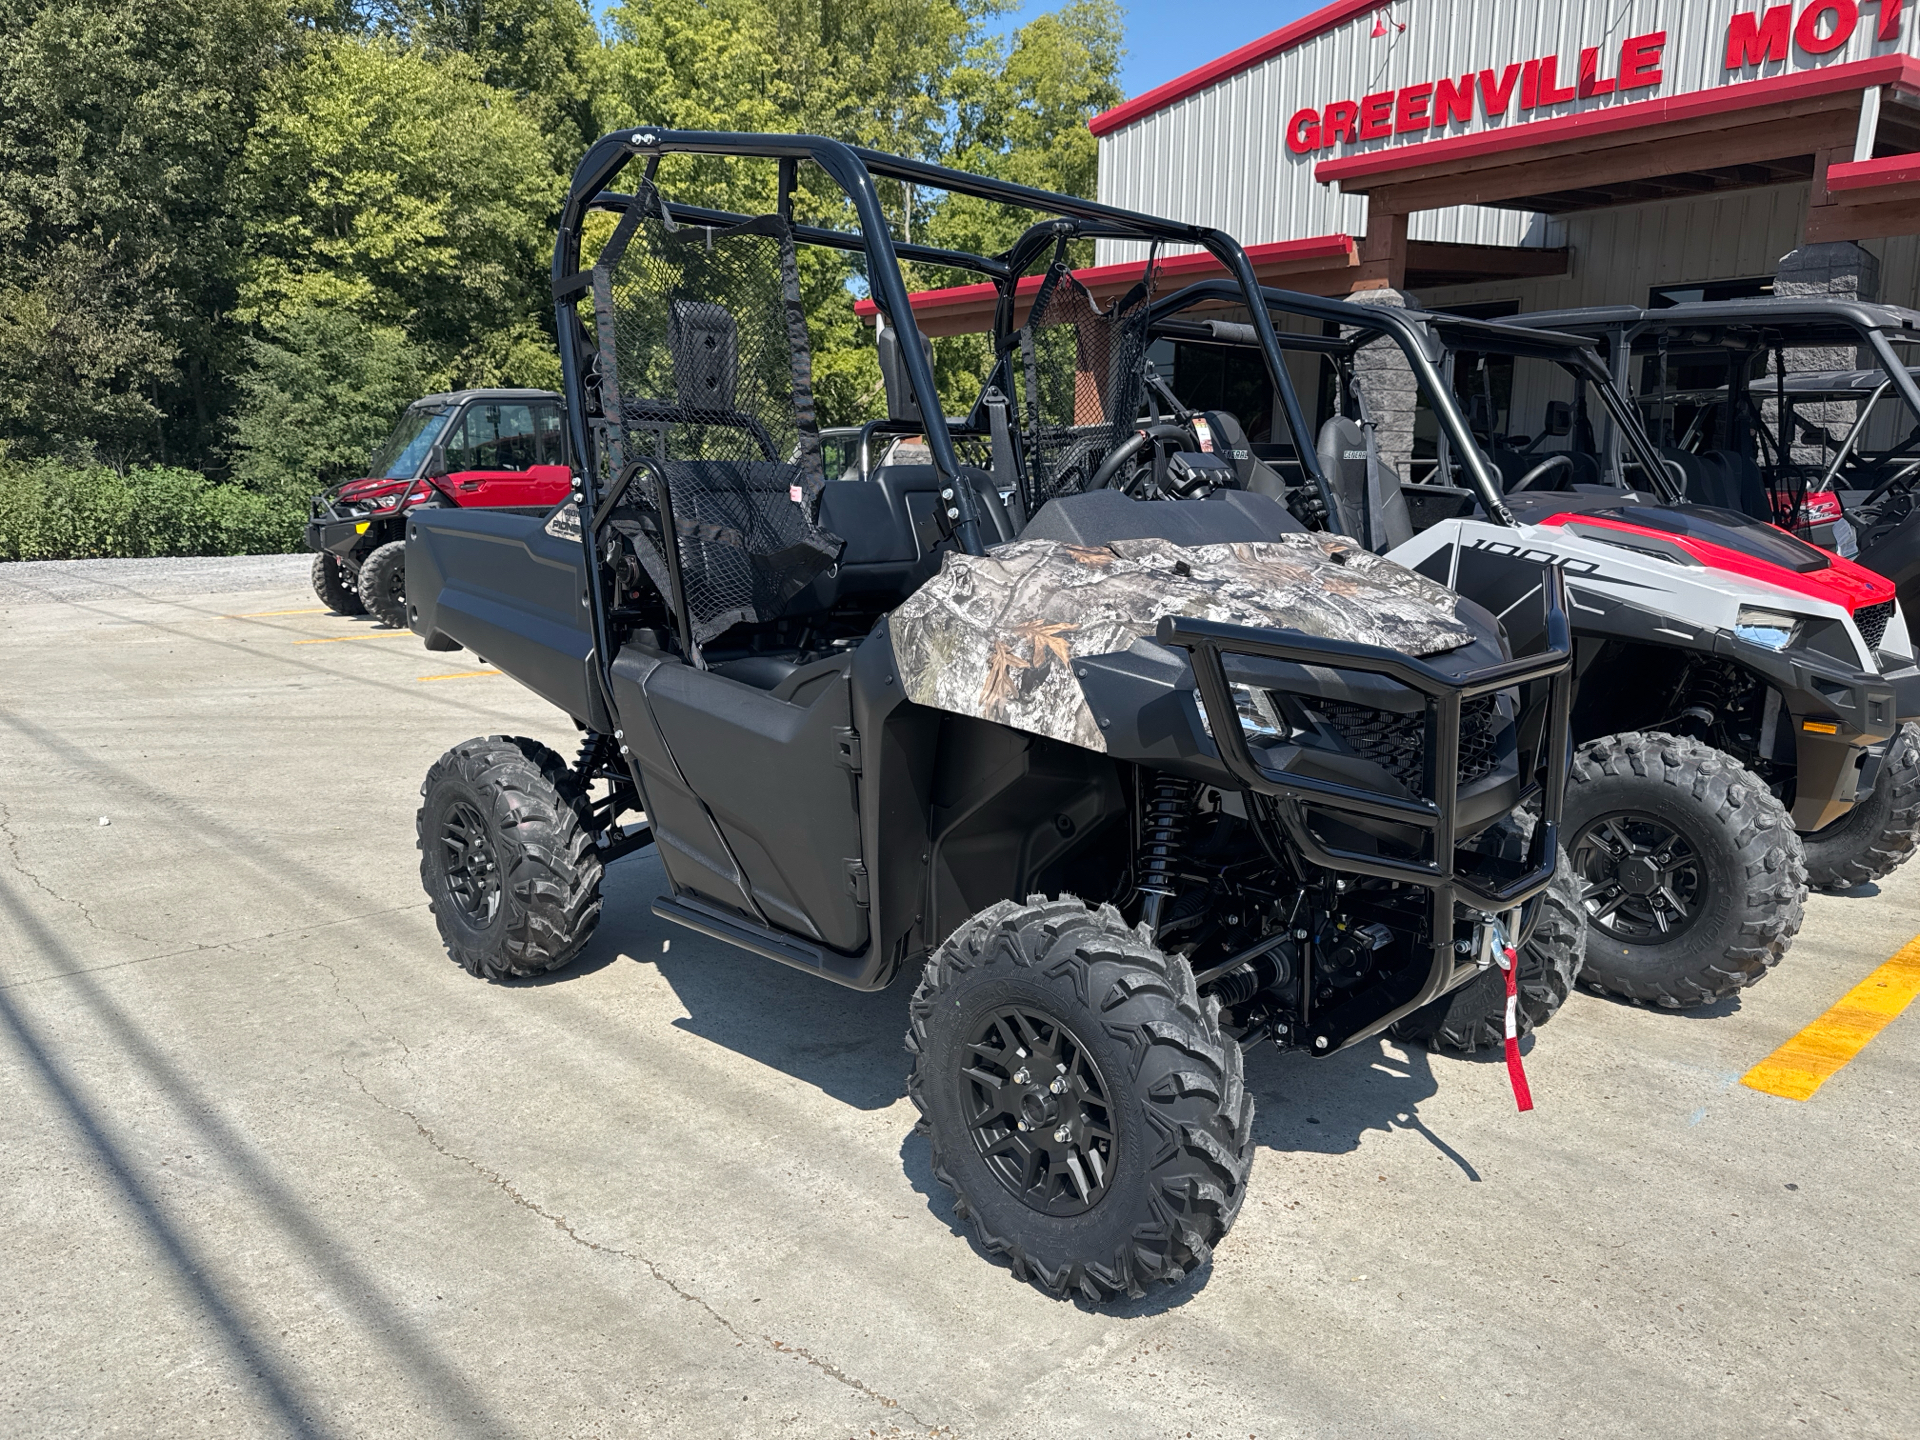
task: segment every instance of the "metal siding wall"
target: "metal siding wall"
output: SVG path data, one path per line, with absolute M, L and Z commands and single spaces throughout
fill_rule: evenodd
M 1572 258 L 1569 276 L 1430 289 L 1419 294 L 1425 304 L 1441 307 L 1514 299 L 1526 311 L 1610 304 L 1645 304 L 1652 286 L 1772 276 L 1781 257 L 1798 244 L 1804 220 L 1806 187 L 1786 186 L 1613 208 L 1563 217 Z M 1906 301 L 1883 285 L 1884 298 Z
M 1572 71 L 1584 46 L 1600 47 L 1603 74 L 1614 74 L 1621 40 L 1665 28 L 1662 86 L 1633 94 L 1652 99 L 1742 82 L 1723 69 L 1725 38 L 1732 15 L 1766 8 L 1763 0 L 1399 0 L 1390 10 L 1407 28 L 1372 40 L 1368 14 L 1099 140 L 1100 195 L 1114 203 L 1226 229 L 1247 245 L 1335 233 L 1364 234 L 1365 199 L 1343 196 L 1311 179 L 1315 156 L 1293 156 L 1285 145 L 1285 123 L 1296 110 L 1416 83 L 1555 54 Z M 1561 244 L 1559 223 L 1513 211 L 1457 207 L 1414 216 L 1409 234 L 1418 239 L 1545 246 Z M 1795 49 L 1794 63 L 1738 72 L 1746 78 L 1819 68 L 1901 50 L 1920 54 L 1920 18 L 1910 7 L 1900 43 L 1884 46 L 1872 40 L 1878 7 L 1866 3 L 1849 44 L 1812 65 Z M 1552 107 L 1541 118 L 1640 102 L 1608 96 Z M 1144 257 L 1142 246 L 1101 242 L 1101 263 Z M 1509 119 L 1487 123 L 1477 111 L 1473 124 L 1447 130 L 1458 135 L 1528 123 Z M 1391 139 L 1341 149 L 1343 154 L 1388 148 Z

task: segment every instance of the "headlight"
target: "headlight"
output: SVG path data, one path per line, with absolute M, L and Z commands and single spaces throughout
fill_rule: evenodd
M 1742 606 L 1737 613 L 1735 632 L 1740 639 L 1773 651 L 1780 651 L 1789 647 L 1796 637 L 1800 622 L 1797 617 L 1754 607 Z
M 1243 732 L 1251 739 L 1269 741 L 1285 738 L 1290 732 L 1290 728 L 1280 717 L 1270 695 L 1265 690 L 1256 690 L 1244 685 L 1235 685 L 1231 688 Z
M 1263 690 L 1256 690 L 1246 685 L 1236 684 L 1229 687 L 1243 733 L 1250 740 L 1268 742 L 1284 738 L 1291 733 L 1291 728 L 1279 715 L 1270 695 Z M 1210 739 L 1214 738 L 1209 715 L 1204 702 L 1198 705 L 1201 727 Z

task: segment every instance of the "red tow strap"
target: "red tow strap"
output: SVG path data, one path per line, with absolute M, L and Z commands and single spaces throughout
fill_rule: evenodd
M 1495 929 L 1495 952 L 1505 976 L 1505 1053 L 1507 1069 L 1519 1112 L 1530 1112 L 1534 1107 L 1521 1056 L 1517 1024 L 1517 991 L 1518 957 L 1514 948 L 1506 943 L 1504 932 Z

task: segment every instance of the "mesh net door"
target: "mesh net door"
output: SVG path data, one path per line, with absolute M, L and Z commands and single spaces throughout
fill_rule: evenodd
M 1027 325 L 1017 332 L 1025 400 L 1027 514 L 1032 514 L 1051 497 L 1082 492 L 1108 454 L 1132 433 L 1145 396 L 1144 367 L 1153 276 L 1151 261 L 1145 279 L 1103 312 L 1058 254 L 1041 287 Z
M 593 269 L 603 450 L 613 473 L 644 456 L 666 476 L 690 627 L 699 644 L 737 624 L 774 620 L 798 591 L 837 562 L 842 542 L 815 525 L 824 480 L 811 384 L 809 350 L 791 228 L 781 217 L 768 215 L 729 229 L 680 224 L 649 185 L 623 217 Z M 640 502 L 616 512 L 613 524 L 634 539 L 642 563 L 663 595 L 672 595 L 664 559 L 661 496 L 644 469 L 628 493 Z

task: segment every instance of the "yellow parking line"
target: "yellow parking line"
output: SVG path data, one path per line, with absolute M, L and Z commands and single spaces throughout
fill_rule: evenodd
M 349 635 L 311 638 L 294 641 L 298 645 L 321 643 L 339 643 L 345 641 L 364 640 L 384 638 L 411 638 L 412 632 L 407 630 L 385 630 Z
M 1794 1100 L 1807 1100 L 1920 995 L 1920 937 L 1915 938 L 1846 994 L 1837 1003 L 1742 1077 L 1742 1084 L 1763 1092 Z
M 234 619 L 249 618 L 263 618 L 279 616 L 330 613 L 323 607 L 282 610 L 266 612 L 257 612 L 241 615 L 228 615 L 221 617 Z
M 502 673 L 499 669 L 483 669 L 474 671 L 417 677 L 417 681 L 422 682 L 470 678 L 498 675 Z

